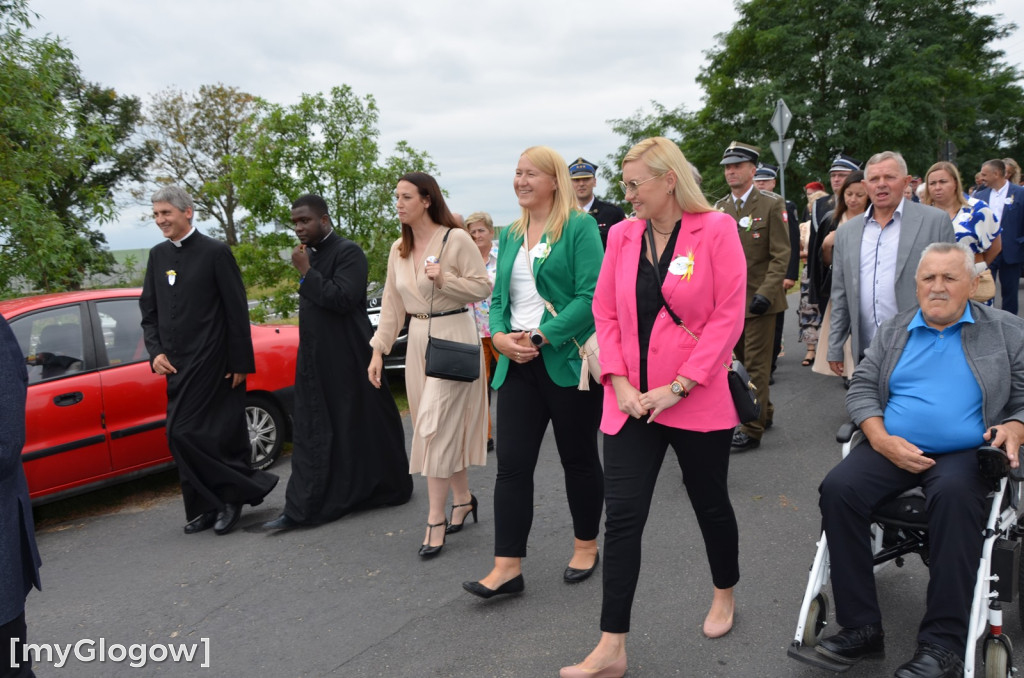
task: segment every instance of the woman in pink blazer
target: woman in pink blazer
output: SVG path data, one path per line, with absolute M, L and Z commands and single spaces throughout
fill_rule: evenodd
M 659 137 L 643 140 L 630 150 L 623 161 L 623 187 L 636 215 L 612 227 L 593 302 L 605 394 L 603 416 L 606 509 L 605 560 L 600 643 L 581 664 L 561 669 L 562 678 L 618 678 L 626 672 L 625 640 L 640 567 L 641 539 L 658 474 L 669 444 L 674 449 L 705 542 L 714 588 L 713 600 L 702 630 L 711 639 L 731 630 L 734 611 L 733 587 L 738 580 L 738 529 L 728 493 L 727 476 L 732 429 L 739 423 L 727 386 L 727 366 L 744 324 L 746 264 L 734 219 L 713 210 L 701 192 L 680 149 L 668 139 Z M 672 312 L 683 322 L 685 329 L 674 322 Z

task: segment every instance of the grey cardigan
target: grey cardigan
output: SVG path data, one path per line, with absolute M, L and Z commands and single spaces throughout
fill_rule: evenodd
M 982 391 L 983 399 L 983 414 L 986 428 L 1012 419 L 1024 423 L 1024 319 L 1000 310 L 981 305 L 971 301 L 970 306 L 975 323 L 965 323 L 961 332 L 963 350 L 969 366 Z M 856 425 L 873 416 L 883 416 L 889 396 L 889 381 L 909 337 L 907 328 L 917 311 L 916 307 L 902 312 L 882 324 L 852 378 L 846 401 L 849 414 Z

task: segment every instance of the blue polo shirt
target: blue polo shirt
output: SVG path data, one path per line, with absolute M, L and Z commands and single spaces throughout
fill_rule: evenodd
M 963 351 L 961 332 L 963 324 L 974 322 L 969 304 L 957 323 L 940 331 L 927 326 L 919 309 L 908 327 L 909 339 L 889 380 L 890 396 L 884 412 L 884 424 L 889 433 L 906 439 L 927 453 L 934 454 L 965 450 L 983 444 L 984 423 L 982 391 L 970 369 Z

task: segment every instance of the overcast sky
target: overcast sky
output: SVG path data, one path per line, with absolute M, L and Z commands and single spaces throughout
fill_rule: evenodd
M 177 0 L 174 4 L 144 0 L 30 0 L 38 30 L 62 37 L 76 55 L 86 78 L 143 99 L 169 87 L 193 91 L 203 84 L 224 83 L 280 104 L 294 104 L 302 93 L 326 92 L 336 84 L 349 84 L 359 96 L 373 94 L 380 109 L 381 150 L 387 156 L 400 139 L 432 155 L 453 210 L 464 213 L 486 210 L 502 225 L 519 215 L 510 180 L 521 151 L 532 144 L 554 146 L 569 162 L 579 156 L 602 164 L 622 140 L 610 131 L 609 119 L 628 117 L 654 100 L 671 107 L 684 103 L 691 110 L 699 108 L 702 93 L 694 81 L 717 34 L 727 31 L 737 17 L 730 2 L 628 2 L 559 0 L 398 2 L 387 0 Z M 112 249 L 150 247 L 162 239 L 155 225 L 139 220 L 148 207 L 126 206 L 118 222 L 103 227 Z M 985 10 L 1024 26 L 1024 1 L 996 0 Z M 1018 67 L 1024 62 L 1024 31 L 998 45 Z

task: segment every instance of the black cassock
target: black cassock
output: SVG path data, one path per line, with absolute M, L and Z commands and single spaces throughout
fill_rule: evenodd
M 251 451 L 245 417 L 245 385 L 232 389 L 227 373 L 254 373 L 255 367 L 246 295 L 239 270 L 228 246 L 195 230 L 177 246 L 169 240 L 151 248 L 140 303 L 143 330 L 150 361 L 163 352 L 178 372 L 167 376 L 167 438 L 178 468 L 187 520 L 191 520 L 204 513 L 222 509 L 225 503 L 258 505 L 277 483 L 277 476 L 248 468 L 246 461 Z
M 408 468 L 402 422 L 385 378 L 379 390 L 370 384 L 366 374 L 372 353 L 369 341 L 373 333 L 366 312 L 367 260 L 359 245 L 332 232 L 309 252 L 311 267 L 300 286 L 299 345 L 296 372 L 292 474 L 287 485 L 285 515 L 304 524 L 317 524 L 334 520 L 352 511 L 384 505 L 398 505 L 409 501 L 413 487 Z

